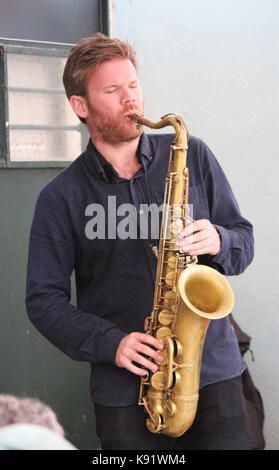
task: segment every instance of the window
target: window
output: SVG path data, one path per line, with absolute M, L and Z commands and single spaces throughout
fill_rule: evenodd
M 88 138 L 88 134 L 86 126 L 82 124 L 72 110 L 65 94 L 62 79 L 63 72 L 67 57 L 72 45 L 40 42 L 0 39 L 0 81 L 1 85 L 0 98 L 0 134 L 1 139 L 0 150 L 0 163 L 2 167 L 8 167 L 65 166 L 79 155 L 84 148 Z

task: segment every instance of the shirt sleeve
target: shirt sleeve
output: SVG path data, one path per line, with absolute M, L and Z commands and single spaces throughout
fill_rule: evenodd
M 36 328 L 53 344 L 74 360 L 94 362 L 102 362 L 115 364 L 115 354 L 120 341 L 127 333 L 122 332 L 112 323 L 100 317 L 94 313 L 83 312 L 71 304 L 71 276 L 74 269 L 76 248 L 71 226 L 66 214 L 57 208 L 54 201 L 43 190 L 38 198 L 31 227 L 27 270 L 26 303 L 27 314 Z
M 251 223 L 242 216 L 237 202 L 230 185 L 219 163 L 209 148 L 204 144 L 204 152 L 206 157 L 203 161 L 204 166 L 205 181 L 208 198 L 210 214 L 210 220 L 219 233 L 221 241 L 221 247 L 220 251 L 216 256 L 212 257 L 212 262 L 218 266 L 223 274 L 228 275 L 237 275 L 243 272 L 252 261 L 254 254 L 254 248 L 253 227 Z

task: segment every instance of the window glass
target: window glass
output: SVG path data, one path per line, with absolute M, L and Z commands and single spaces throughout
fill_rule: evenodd
M 6 157 L 7 165 L 19 162 L 35 162 L 39 163 L 54 162 L 69 162 L 76 158 L 82 151 L 88 135 L 87 127 L 82 124 L 72 110 L 64 90 L 62 79 L 67 55 L 72 45 L 57 45 L 49 43 L 37 43 L 6 40 L 5 49 L 5 79 L 7 83 L 6 89 L 6 122 L 1 123 L 4 129 L 2 133 L 6 136 L 7 144 L 7 153 Z

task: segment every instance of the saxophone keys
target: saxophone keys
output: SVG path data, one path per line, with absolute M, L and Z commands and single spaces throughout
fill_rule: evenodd
M 167 262 L 169 267 L 172 269 L 175 269 L 177 264 L 177 260 L 176 256 L 172 256 L 170 257 L 169 257 Z
M 175 184 L 179 184 L 181 180 L 181 176 L 176 173 L 175 173 L 172 179 L 172 182 Z
M 156 333 L 156 338 L 161 341 L 164 342 L 165 337 L 171 337 L 173 333 L 172 334 L 172 329 L 166 326 L 163 326 L 158 329 Z
M 164 351 L 160 351 L 160 355 L 164 358 L 163 359 L 159 361 L 155 360 L 156 364 L 159 366 L 166 366 L 167 364 L 167 357 L 166 350 L 162 350 Z
M 159 323 L 164 326 L 168 326 L 172 323 L 173 317 L 173 313 L 169 310 L 165 309 L 161 311 L 158 316 Z
M 168 306 L 173 306 L 175 304 L 176 300 L 176 293 L 170 290 L 165 293 L 165 304 Z
M 166 405 L 166 409 L 169 416 L 174 416 L 176 412 L 177 408 L 174 402 L 170 399 L 168 401 L 167 399 Z
M 174 204 L 172 208 L 172 217 L 175 219 L 181 219 L 183 211 L 182 210 L 181 204 Z
M 183 351 L 182 344 L 178 341 L 176 337 L 173 338 L 174 348 L 174 357 L 177 359 L 179 359 L 183 357 Z
M 171 234 L 175 236 L 175 238 L 179 238 L 178 237 L 183 227 L 183 222 L 180 218 L 175 220 L 170 224 L 170 230 Z
M 150 380 L 150 371 L 146 369 L 147 373 L 146 375 L 142 376 L 141 375 L 141 380 L 142 384 L 148 384 Z
M 160 414 L 152 413 L 150 418 L 146 420 L 146 424 L 149 431 L 153 433 L 159 433 L 166 427 L 163 423 L 163 418 Z
M 144 327 L 145 332 L 148 333 L 151 329 L 152 316 L 151 315 L 145 318 Z
M 151 378 L 151 385 L 155 390 L 160 391 L 166 390 L 165 372 L 163 371 L 159 371 L 155 373 L 154 373 Z
M 175 273 L 173 272 L 168 272 L 165 278 L 165 281 L 168 286 L 172 287 L 174 284 L 175 277 Z

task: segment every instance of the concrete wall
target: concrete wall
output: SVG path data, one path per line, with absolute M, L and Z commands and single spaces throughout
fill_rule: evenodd
M 277 347 L 279 328 L 278 301 L 278 271 L 279 266 L 278 233 L 279 223 L 277 215 L 279 161 L 278 157 L 279 139 L 278 133 L 279 111 L 279 62 L 278 58 L 279 34 L 279 2 L 274 0 L 114 0 L 114 36 L 128 41 L 136 48 L 140 66 L 139 74 L 145 95 L 145 114 L 152 120 L 158 120 L 161 115 L 168 112 L 180 113 L 185 117 L 191 133 L 204 139 L 211 148 L 223 167 L 233 188 L 244 216 L 251 220 L 255 228 L 255 257 L 251 266 L 240 276 L 230 278 L 236 297 L 234 316 L 244 331 L 251 335 L 255 361 L 251 361 L 249 352 L 245 357 L 255 383 L 263 397 L 266 415 L 265 424 L 266 449 L 278 449 L 279 396 L 278 392 L 279 380 Z

